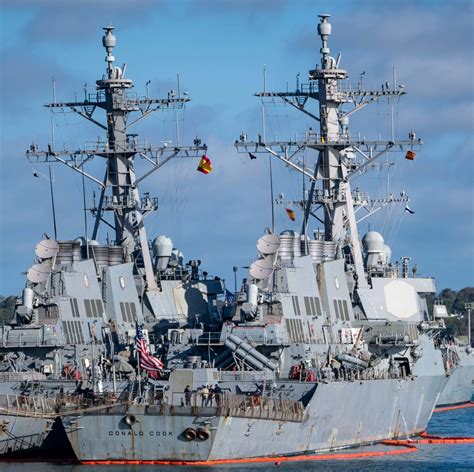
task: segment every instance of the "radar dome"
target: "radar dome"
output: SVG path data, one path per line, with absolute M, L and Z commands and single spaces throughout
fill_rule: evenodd
M 35 254 L 42 259 L 48 259 L 54 257 L 58 253 L 59 249 L 59 245 L 56 240 L 48 239 L 44 239 L 36 245 L 35 250 Z
M 370 231 L 363 236 L 362 242 L 364 249 L 367 253 L 382 253 L 384 249 L 384 239 L 380 233 L 374 231 Z
M 152 244 L 153 252 L 155 256 L 161 256 L 165 255 L 169 257 L 171 254 L 173 247 L 172 240 L 168 237 L 164 235 L 160 235 L 153 240 Z
M 164 270 L 168 265 L 169 259 L 172 253 L 173 245 L 172 240 L 168 237 L 164 235 L 160 235 L 153 240 L 152 245 L 153 254 L 157 259 L 156 264 L 156 268 L 160 270 Z

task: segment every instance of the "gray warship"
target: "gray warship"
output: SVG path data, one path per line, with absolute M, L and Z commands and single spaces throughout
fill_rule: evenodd
M 26 285 L 17 303 L 13 320 L 1 328 L 0 393 L 9 398 L 34 398 L 38 396 L 53 401 L 60 395 L 106 395 L 121 391 L 129 380 L 136 377 L 136 363 L 128 348 L 135 335 L 136 323 L 147 323 L 149 329 L 144 332 L 154 349 L 164 349 L 164 333 L 172 327 L 178 328 L 188 319 L 195 320 L 200 316 L 210 320 L 217 316 L 217 296 L 224 292 L 223 282 L 218 278 L 210 278 L 199 267 L 201 260 L 184 261 L 182 252 L 173 246 L 171 239 L 161 234 L 149 243 L 143 220 L 158 208 L 158 199 L 138 192 L 138 184 L 173 159 L 198 157 L 205 153 L 206 147 L 197 136 L 190 147 L 177 142 L 163 141 L 161 146 L 155 147 L 130 133 L 131 126 L 155 112 L 165 111 L 175 114 L 190 101 L 188 93 L 181 91 L 178 78 L 177 88 L 168 92 L 167 98 L 153 99 L 148 96 L 140 97 L 133 90 L 133 82 L 125 78 L 125 67 L 114 67 L 112 53 L 115 43 L 113 28 L 106 28 L 104 43 L 107 53 L 108 72 L 97 83 L 97 92 L 86 93 L 83 101 L 59 102 L 55 98 L 47 105 L 53 112 L 74 112 L 107 132 L 107 139 L 86 144 L 77 150 L 57 149 L 53 141 L 44 152 L 34 142 L 26 152 L 27 159 L 35 164 L 59 163 L 82 175 L 83 182 L 84 212 L 89 211 L 95 218 L 89 235 L 85 218 L 85 234 L 73 240 L 58 240 L 52 195 L 54 235 L 44 234 L 34 249 L 34 263 L 26 272 Z M 0 452 L 14 452 L 40 446 L 45 436 L 45 422 L 39 421 L 39 414 L 32 414 L 28 421 L 28 409 L 15 416 L 16 409 L 8 408 L 8 417 L 2 425 Z M 94 195 L 87 208 L 84 182 L 85 178 L 97 184 L 101 194 L 97 200 Z M 93 158 L 101 159 L 106 163 L 104 175 L 96 177 L 87 168 Z M 103 227 L 115 228 L 115 241 L 103 245 L 98 242 Z M 136 175 L 133 157 L 141 158 L 149 166 L 142 175 Z M 96 119 L 97 109 L 106 111 L 105 125 Z M 49 414 L 46 419 L 48 427 L 51 419 Z
M 101 153 L 108 165 L 107 179 L 114 175 L 114 200 L 101 196 L 101 209 L 112 209 L 133 194 L 133 205 L 115 213 L 116 238 L 129 262 L 124 260 L 99 272 L 93 259 L 77 262 L 74 287 L 83 287 L 84 273 L 97 290 L 97 301 L 104 294 L 107 316 L 122 316 L 128 336 L 123 345 L 148 336 L 151 352 L 136 351 L 163 364 L 158 376 L 150 376 L 139 367 L 137 377 L 113 397 L 104 398 L 90 406 L 79 397 L 62 402 L 60 418 L 77 459 L 83 463 L 194 463 L 320 452 L 414 435 L 424 431 L 447 379 L 441 350 L 434 340 L 443 324 L 441 318 L 429 313 L 425 296 L 436 291 L 433 278 L 416 277 L 409 269 L 409 258 L 405 258 L 401 267 L 390 263 L 390 253 L 379 233 L 369 232 L 360 243 L 354 207 L 370 205 L 367 194 L 351 189 L 351 178 L 390 151 L 413 153 L 422 143 L 412 132 L 408 140 L 370 141 L 351 136 L 348 126 L 349 115 L 376 101 L 398 101 L 405 91 L 399 87 L 370 90 L 349 87 L 339 59 L 331 58 L 328 42 L 331 31 L 328 15 L 320 15 L 321 60 L 309 74 L 309 84 L 302 84 L 293 92 L 262 92 L 259 96 L 280 98 L 319 122 L 319 131 L 308 130 L 304 141 L 268 142 L 263 135 L 253 143 L 243 132 L 235 146 L 243 153 L 268 153 L 310 180 L 310 189 L 302 204 L 304 220 L 301 234 L 286 230 L 277 235 L 273 224 L 257 242 L 257 255 L 239 292 L 218 300 L 224 289 L 222 280 L 200 277 L 197 261 L 189 263 L 190 274 L 177 264 L 168 251 L 156 251 L 156 265 L 152 264 L 143 223 L 141 201 L 131 161 L 136 152 L 126 138 L 126 116 L 135 109 L 124 93 L 133 85 L 114 64 L 112 51 L 116 41 L 109 27 L 102 42 L 107 51 L 107 75 L 97 82 L 100 97 L 90 107 L 99 106 L 107 112 L 107 140 Z M 197 310 L 170 305 L 170 290 L 187 284 L 184 301 L 198 297 Z M 318 155 L 313 169 L 296 164 L 292 156 L 306 148 Z M 75 306 L 76 291 L 64 297 L 66 306 Z M 318 116 L 307 108 L 312 99 L 319 102 Z M 323 225 L 309 237 L 311 222 Z M 62 105 L 82 107 L 86 116 L 89 105 L 75 103 Z M 125 305 L 134 299 L 132 312 Z
M 47 399 L 31 395 L 0 394 L 0 456 L 21 451 L 27 451 L 41 447 L 52 430 L 55 421 L 57 416 L 57 405 L 55 399 Z
M 474 393 L 474 353 L 471 345 L 470 336 L 468 336 L 468 344 L 455 340 L 440 339 L 440 349 L 442 350 L 444 363 L 448 379 L 445 386 L 442 391 L 437 404 L 437 408 L 447 408 L 469 404 L 472 400 Z

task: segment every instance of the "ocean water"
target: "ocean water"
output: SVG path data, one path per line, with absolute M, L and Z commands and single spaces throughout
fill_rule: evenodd
M 233 472 L 244 471 L 273 472 L 282 471 L 337 471 L 341 470 L 350 471 L 381 471 L 385 472 L 394 471 L 474 471 L 474 444 L 419 444 L 416 452 L 402 455 L 343 460 L 316 461 L 281 463 L 277 461 L 263 464 L 233 465 L 205 467 L 143 465 L 127 466 L 120 465 L 114 466 L 84 466 L 72 464 L 63 464 L 39 462 L 0 462 L 0 472 L 44 472 L 142 472 L 147 470 L 165 472 L 175 471 L 185 472 L 209 470 L 215 472 L 231 470 Z M 468 408 L 434 414 L 428 428 L 428 434 L 444 436 L 474 436 L 474 408 Z M 382 446 L 377 445 L 367 448 L 347 451 L 354 452 L 361 450 L 380 450 Z

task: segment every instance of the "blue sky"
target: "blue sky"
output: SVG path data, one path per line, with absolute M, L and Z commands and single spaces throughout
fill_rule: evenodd
M 391 78 L 393 65 L 397 68 L 397 82 L 405 84 L 407 93 L 395 111 L 396 135 L 404 139 L 412 126 L 426 143 L 412 164 L 399 156 L 391 156 L 397 164 L 389 182 L 394 193 L 404 189 L 410 196 L 415 215 L 406 215 L 401 208 L 392 208 L 370 221 L 370 229 L 383 230 L 395 260 L 409 254 L 422 274 L 436 277 L 438 288 L 474 285 L 473 98 L 474 73 L 473 4 L 469 1 L 401 1 L 197 0 L 103 0 L 75 2 L 5 0 L 1 3 L 0 86 L 1 181 L 0 196 L 0 295 L 19 293 L 24 283 L 24 273 L 34 261 L 34 247 L 44 232 L 52 234 L 48 180 L 32 176 L 33 169 L 47 175 L 48 167 L 29 164 L 23 154 L 33 140 L 44 149 L 50 140 L 50 112 L 41 106 L 51 99 L 51 79 L 55 77 L 58 100 L 82 97 L 85 82 L 90 92 L 105 69 L 101 27 L 114 24 L 118 41 L 115 53 L 118 64 L 127 63 L 127 77 L 134 79 L 136 91 L 144 96 L 146 80 L 151 80 L 150 96 L 166 96 L 180 73 L 181 89 L 188 91 L 192 100 L 180 117 L 181 141 L 191 142 L 197 132 L 208 145 L 215 171 L 206 176 L 196 172 L 196 160 L 173 161 L 145 182 L 140 189 L 160 198 L 160 210 L 147 221 L 150 239 L 161 233 L 170 236 L 188 259 L 200 258 L 206 271 L 222 276 L 233 286 L 232 266 L 245 267 L 255 258 L 255 242 L 270 223 L 268 158 L 263 156 L 251 161 L 234 150 L 233 143 L 243 129 L 254 139 L 261 128 L 261 102 L 252 94 L 262 89 L 262 67 L 266 65 L 268 90 L 293 89 L 298 71 L 303 79 L 319 59 L 319 39 L 316 35 L 317 13 L 330 12 L 334 31 L 329 43 L 333 54 L 342 53 L 341 65 L 348 70 L 351 82 L 356 85 L 360 72 L 365 71 L 365 86 L 378 86 Z M 83 234 L 81 178 L 56 163 L 54 173 L 59 239 L 72 239 Z M 74 149 L 101 136 L 101 130 L 70 114 L 55 117 L 56 145 Z M 314 125 L 285 106 L 266 104 L 267 133 L 283 140 Z M 351 121 L 351 131 L 369 137 L 387 134 L 387 109 L 373 104 Z M 152 144 L 175 139 L 173 117 L 157 113 L 136 130 Z M 274 161 L 275 189 L 291 199 L 301 196 L 301 177 Z M 381 194 L 380 171 L 359 179 L 356 185 Z M 300 219 L 291 224 L 282 206 L 276 208 L 277 230 L 299 229 Z M 104 165 L 98 157 L 88 170 L 100 176 Z M 359 228 L 362 235 L 369 227 L 367 219 Z M 96 190 L 93 184 L 86 184 L 89 194 Z M 245 269 L 239 269 L 239 279 L 245 275 Z M 308 153 L 306 163 L 315 157 Z

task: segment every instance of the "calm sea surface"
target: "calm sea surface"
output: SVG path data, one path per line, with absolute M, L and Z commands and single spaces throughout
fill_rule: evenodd
M 280 471 L 337 471 L 341 470 L 360 471 L 434 471 L 474 471 L 474 444 L 467 444 L 451 445 L 418 445 L 419 451 L 405 455 L 337 461 L 322 461 L 283 463 L 279 465 L 275 463 L 270 463 L 258 465 L 254 464 L 246 466 L 240 465 L 218 466 L 210 468 L 206 467 L 133 466 L 98 466 L 62 465 L 51 463 L 24 463 L 18 462 L 0 463 L 0 472 L 17 472 L 21 471 L 34 472 L 113 472 L 164 471 L 183 472 L 200 471 L 210 469 L 214 472 L 227 470 L 238 471 L 256 471 L 261 472 Z M 429 433 L 442 436 L 474 436 L 474 408 L 434 413 L 428 429 Z M 380 450 L 380 446 L 376 446 L 366 450 Z

